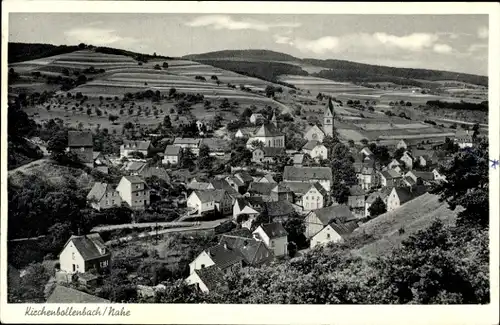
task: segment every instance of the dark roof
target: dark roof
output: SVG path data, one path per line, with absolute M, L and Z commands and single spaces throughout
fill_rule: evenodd
M 209 149 L 210 152 L 229 152 L 230 150 L 230 144 L 227 140 L 218 138 L 202 138 L 201 141 L 200 146 L 202 145 L 206 145 Z
M 211 266 L 195 270 L 196 273 L 200 279 L 205 285 L 208 289 L 208 290 L 212 290 L 217 287 L 223 284 L 224 278 L 224 274 L 221 270 L 220 268 L 215 265 L 211 265 Z
M 353 232 L 358 226 L 356 222 L 354 221 L 344 222 L 346 223 L 339 221 L 341 220 L 334 219 L 328 224 L 340 235 L 347 235 Z
M 392 187 L 383 187 L 383 188 L 376 192 L 371 193 L 368 197 L 365 202 L 370 204 L 372 203 L 379 197 L 383 200 L 388 197 L 391 191 L 392 191 Z
M 214 179 L 210 181 L 210 184 L 216 189 L 220 190 L 224 190 L 229 193 L 228 194 L 232 195 L 239 194 L 225 179 Z
M 257 196 L 255 197 L 240 197 L 236 198 L 236 200 L 240 208 L 241 209 L 242 209 L 247 206 L 248 206 L 258 211 L 262 209 L 264 205 L 264 202 L 262 198 Z
M 233 236 L 249 238 L 253 238 L 252 236 L 252 232 L 247 228 L 243 228 L 239 229 L 236 229 L 231 231 L 224 234 L 222 235 L 225 236 Z
M 332 171 L 330 167 L 306 167 L 284 166 L 283 179 L 287 181 L 303 181 L 315 179 L 319 179 L 332 180 Z
M 109 251 L 106 248 L 102 239 L 99 234 L 95 233 L 97 234 L 92 234 L 80 236 L 71 236 L 65 246 L 70 242 L 74 244 L 76 248 L 82 256 L 82 258 L 86 261 L 92 260 L 98 258 L 109 255 Z M 104 249 L 104 254 L 99 251 L 99 249 Z
M 67 287 L 59 285 L 56 286 L 51 294 L 48 298 L 46 302 L 49 303 L 106 303 L 110 303 L 110 301 L 90 294 Z
M 179 144 L 179 145 L 183 144 L 188 145 L 194 145 L 198 146 L 200 144 L 201 140 L 202 139 L 192 138 L 176 138 L 175 137 L 173 145 Z
M 408 176 L 404 176 L 406 177 L 403 177 L 403 180 L 407 182 L 410 186 L 415 185 L 416 183 L 414 179 Z
M 387 179 L 401 178 L 402 176 L 397 172 L 391 169 L 390 169 L 386 171 L 382 171 L 381 174 Z
M 123 140 L 123 146 L 125 149 L 142 150 L 148 150 L 148 149 L 151 145 L 151 141 L 145 141 L 127 140 Z
M 270 195 L 273 188 L 276 187 L 276 183 L 267 183 L 253 182 L 249 184 L 248 192 L 251 193 L 255 193 L 260 194 L 265 196 L 269 196 Z
M 253 177 L 249 174 L 246 172 L 239 172 L 234 175 L 239 178 L 245 182 L 251 182 L 253 181 Z
M 260 225 L 260 227 L 269 238 L 270 239 L 287 236 L 288 235 L 287 231 L 283 228 L 282 224 L 277 222 L 272 222 L 274 223 L 269 223 Z
M 238 263 L 243 261 L 244 259 L 240 252 L 228 246 L 227 248 L 222 244 L 218 244 L 207 249 L 206 251 L 207 253 L 219 268 L 224 269 Z
M 144 162 L 136 161 L 132 161 L 130 162 L 129 162 L 125 165 L 124 169 L 131 172 L 137 172 L 143 169 L 146 165 L 146 163 Z
M 288 201 L 283 200 L 281 201 L 277 201 L 265 202 L 264 205 L 264 209 L 267 213 L 268 216 L 272 218 L 275 217 L 287 216 L 295 212 L 295 208 L 294 208 L 293 204 Z
M 366 194 L 365 192 L 360 186 L 356 185 L 354 186 L 350 186 L 349 189 L 349 195 L 352 196 L 362 196 Z
M 223 199 L 226 192 L 225 190 L 221 190 L 217 189 L 213 190 L 214 189 L 210 189 L 208 190 L 196 190 L 194 191 L 202 203 L 210 202 L 214 201 L 215 202 L 219 202 Z
M 355 217 L 347 205 L 335 205 L 312 211 L 321 222 L 325 226 L 330 223 L 330 221 L 334 219 L 338 219 L 343 221 L 355 219 Z
M 164 153 L 165 156 L 177 156 L 179 155 L 181 151 L 181 147 L 172 145 L 168 145 L 165 150 Z
M 170 177 L 166 169 L 162 167 L 146 166 L 138 173 L 141 177 L 145 179 L 150 177 L 155 176 L 168 182 L 170 182 Z
M 315 148 L 316 146 L 322 144 L 318 141 L 315 140 L 311 140 L 307 142 L 302 148 L 304 151 L 304 149 L 307 150 L 311 150 Z
M 282 183 L 278 183 L 272 190 L 272 192 L 279 193 L 287 193 L 291 192 L 290 188 L 286 186 Z
M 96 182 L 90 191 L 87 196 L 87 200 L 96 199 L 94 200 L 100 201 L 104 195 L 108 190 L 112 190 L 113 188 L 112 186 L 106 183 Z
M 234 176 L 229 176 L 225 179 L 228 183 L 232 182 L 238 186 L 239 187 L 245 185 L 245 183 L 240 179 Z
M 270 183 L 276 183 L 276 182 L 271 174 L 267 174 L 263 176 L 259 179 L 262 180 L 260 179 L 265 179 Z
M 130 176 L 123 176 L 123 178 L 127 179 L 130 183 L 135 184 L 144 183 L 145 185 L 145 181 L 140 177 L 132 175 L 128 175 Z
M 290 189 L 294 194 L 298 195 L 302 195 L 308 192 L 311 187 L 311 183 L 309 182 L 281 182 L 281 184 L 282 184 Z
M 312 186 L 310 188 L 314 187 L 323 197 L 324 199 L 328 194 L 328 193 L 324 187 L 317 182 L 314 183 L 310 185 Z
M 419 196 L 424 194 L 428 191 L 427 187 L 423 186 L 415 186 L 411 187 L 396 187 L 394 188 L 398 197 L 400 201 L 400 204 L 403 204 Z
M 259 137 L 268 137 L 279 136 L 283 135 L 277 128 L 274 124 L 270 123 L 269 124 L 265 124 L 260 127 L 254 134 L 254 136 Z
M 427 181 L 431 181 L 434 180 L 434 173 L 431 172 L 421 171 L 412 170 L 411 172 L 418 178 L 420 178 Z
M 220 244 L 226 244 L 234 250 L 238 250 L 243 257 L 246 263 L 252 265 L 258 265 L 270 261 L 274 258 L 273 254 L 268 250 L 264 243 L 253 238 L 234 236 L 225 234 L 221 237 Z
M 68 131 L 68 147 L 93 147 L 93 140 L 91 131 Z

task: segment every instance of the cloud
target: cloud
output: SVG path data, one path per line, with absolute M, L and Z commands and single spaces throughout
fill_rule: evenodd
M 274 35 L 275 42 L 279 44 L 286 44 L 294 47 L 304 53 L 312 53 L 320 55 L 327 53 L 347 53 L 368 52 L 374 55 L 401 55 L 418 52 L 427 51 L 432 51 L 442 54 L 453 52 L 453 48 L 447 44 L 437 43 L 440 37 L 436 34 L 426 33 L 415 33 L 407 35 L 399 36 L 383 33 L 355 33 L 339 36 L 324 36 L 317 39 L 292 38 L 281 34 Z
M 454 49 L 450 46 L 446 44 L 435 44 L 433 47 L 434 52 L 442 54 L 447 54 L 452 52 L 453 50 Z
M 188 21 L 185 25 L 192 27 L 211 27 L 218 30 L 222 29 L 235 30 L 246 30 L 248 29 L 260 31 L 267 31 L 272 28 L 284 27 L 293 28 L 299 27 L 302 25 L 299 23 L 283 23 L 271 24 L 263 22 L 256 20 L 235 20 L 231 17 L 226 15 L 208 15 L 197 17 L 189 22 Z
M 91 27 L 83 27 L 79 28 L 76 28 L 63 32 L 71 43 L 86 43 L 94 45 L 106 45 L 120 43 L 118 44 L 127 45 L 136 43 L 140 40 L 130 37 L 124 37 L 117 35 L 116 30 L 110 29 L 99 28 Z
M 477 36 L 482 39 L 487 39 L 489 34 L 489 29 L 487 27 L 483 26 L 479 28 L 477 32 Z

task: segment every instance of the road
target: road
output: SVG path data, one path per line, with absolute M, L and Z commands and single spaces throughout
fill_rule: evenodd
M 219 220 L 209 221 L 201 222 L 196 226 L 173 228 L 167 229 L 147 232 L 141 233 L 136 236 L 130 235 L 109 241 L 104 244 L 108 245 L 117 244 L 117 243 L 130 241 L 137 238 L 144 238 L 151 237 L 157 235 L 162 235 L 170 233 L 192 232 L 212 229 L 219 225 L 223 221 Z
M 111 225 L 97 226 L 91 229 L 92 232 L 109 231 L 121 229 L 136 229 L 152 227 L 157 227 L 155 226 L 164 227 L 177 227 L 181 226 L 188 227 L 194 226 L 196 224 L 193 222 L 151 222 L 147 223 L 132 223 L 115 225 Z
M 463 124 L 472 125 L 477 124 L 472 122 L 468 122 L 457 120 L 451 119 L 439 118 L 435 118 L 438 120 L 442 121 L 455 123 L 459 124 Z M 488 127 L 488 124 L 478 124 L 483 127 Z

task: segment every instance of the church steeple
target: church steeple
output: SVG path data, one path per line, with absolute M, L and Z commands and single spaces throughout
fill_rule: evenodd
M 333 136 L 334 116 L 334 107 L 331 98 L 329 98 L 327 106 L 325 107 L 323 125 L 323 129 L 326 135 Z
M 271 122 L 276 128 L 277 126 L 276 114 L 274 110 L 272 114 Z

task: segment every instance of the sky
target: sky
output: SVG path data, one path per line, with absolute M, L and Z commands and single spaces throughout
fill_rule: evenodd
M 72 45 L 82 43 L 126 49 L 139 52 L 169 56 L 180 56 L 229 49 L 266 49 L 285 53 L 301 58 L 336 59 L 397 67 L 436 69 L 484 75 L 488 75 L 488 15 L 355 15 L 337 14 L 312 15 L 266 14 L 253 15 L 233 14 L 179 14 L 77 13 L 10 13 L 9 18 L 9 42 L 30 42 Z

